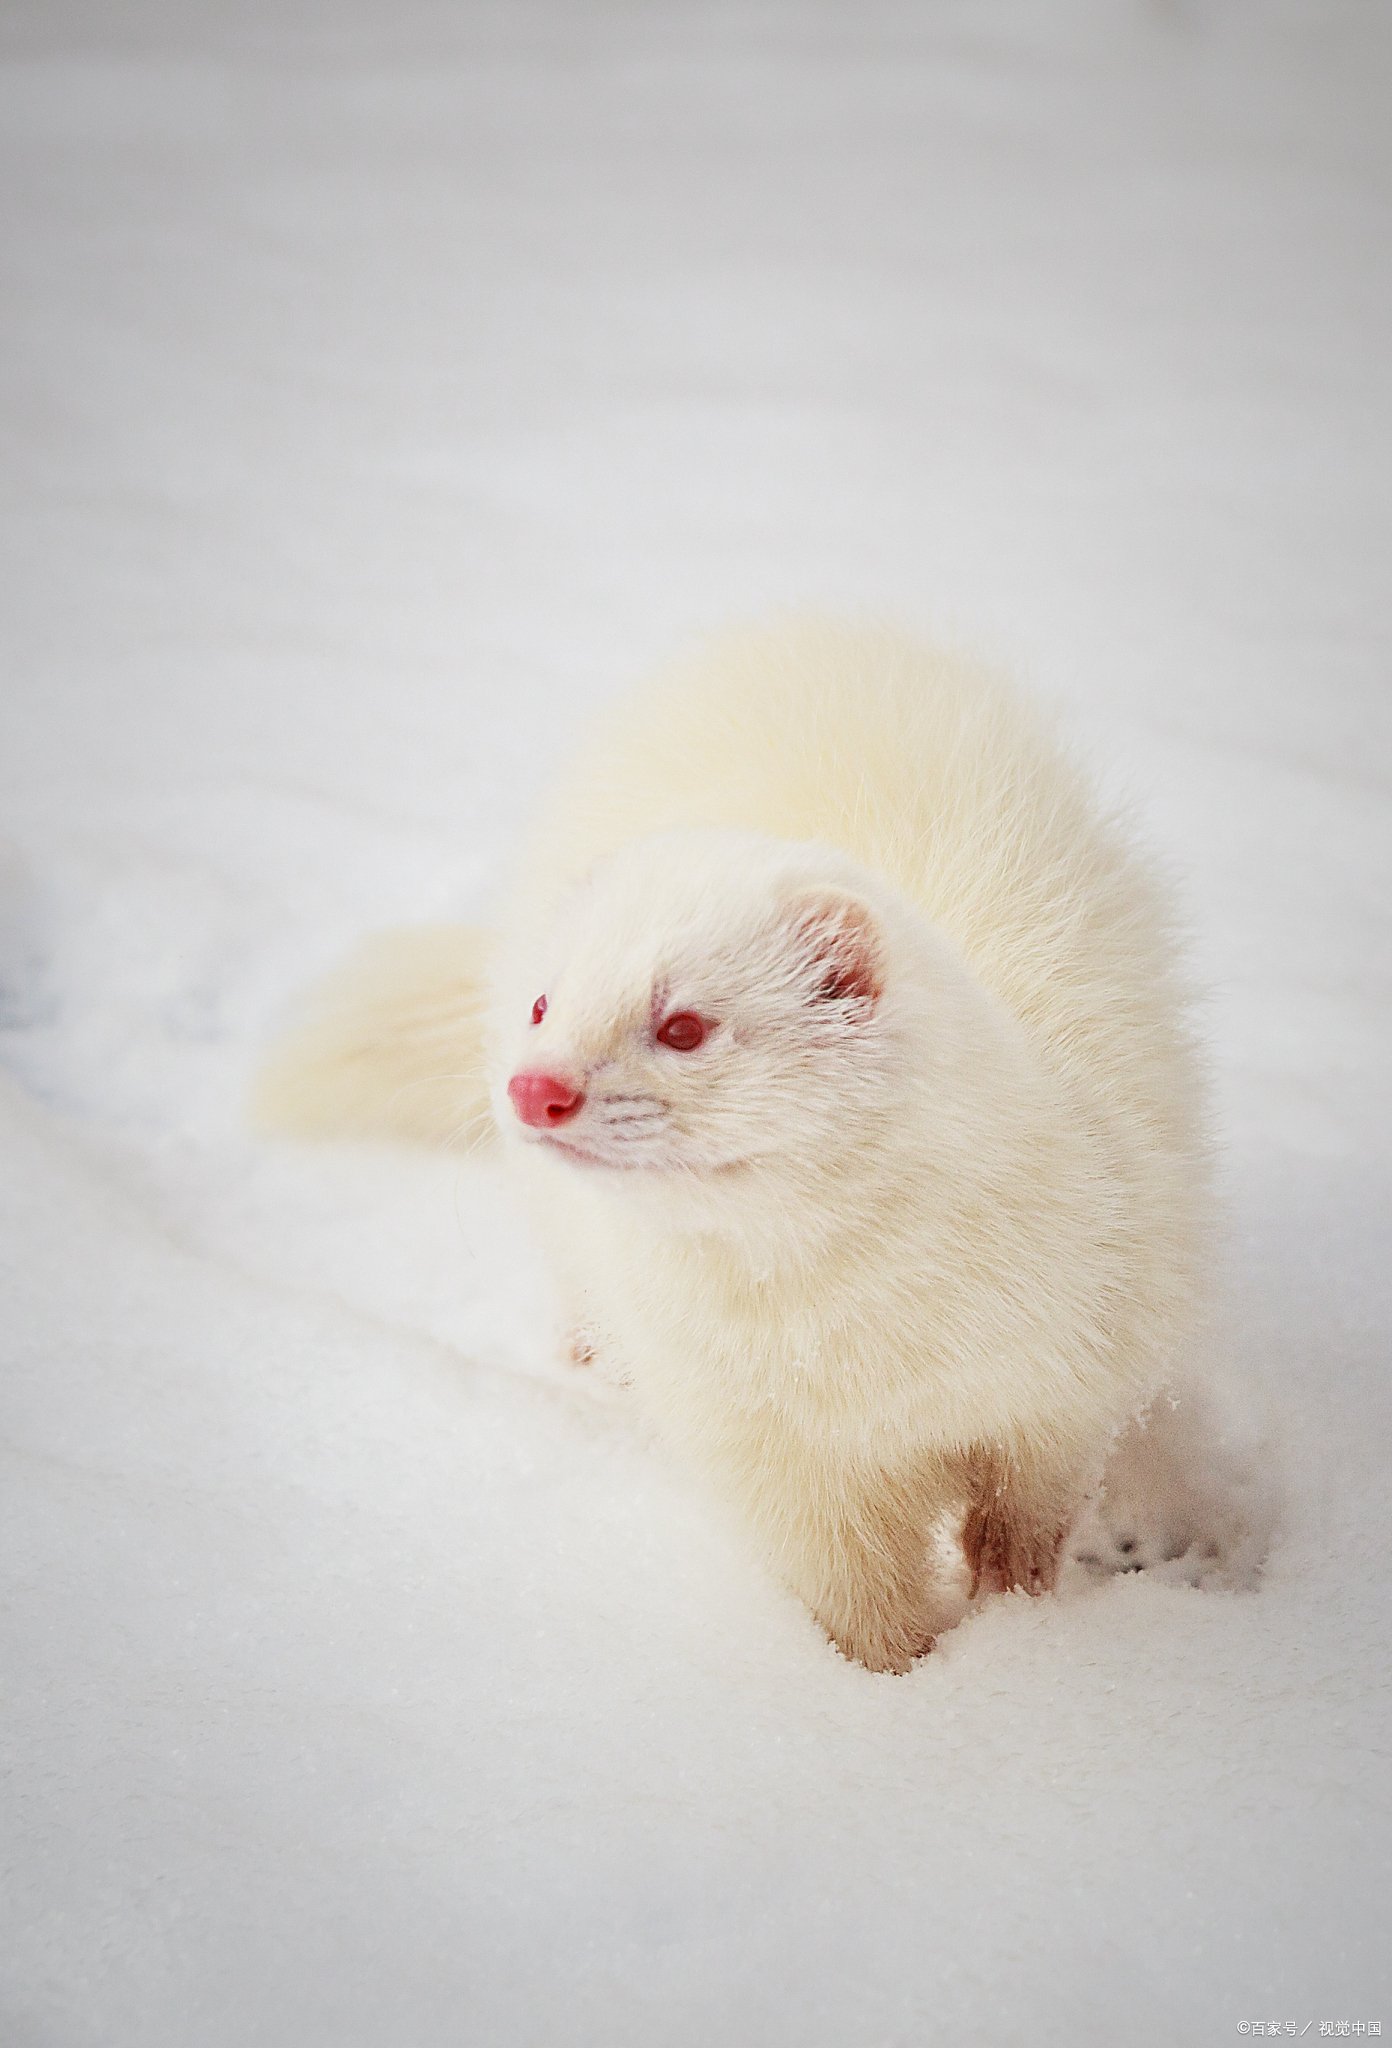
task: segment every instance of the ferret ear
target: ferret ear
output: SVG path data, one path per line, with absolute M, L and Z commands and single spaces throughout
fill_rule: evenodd
M 827 887 L 800 894 L 788 907 L 786 917 L 800 955 L 809 962 L 815 977 L 813 999 L 820 1002 L 853 1001 L 870 1008 L 878 1001 L 884 986 L 884 939 L 877 917 L 866 903 L 843 890 Z

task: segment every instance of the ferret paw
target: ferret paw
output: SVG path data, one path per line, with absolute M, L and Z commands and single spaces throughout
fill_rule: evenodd
M 961 1540 L 963 1553 L 971 1576 L 971 1598 L 985 1592 L 1003 1592 L 1020 1589 L 1034 1596 L 1053 1589 L 1058 1575 L 1060 1556 L 1068 1524 L 1040 1527 L 1018 1517 L 1004 1498 L 975 1502 L 964 1518 Z
M 936 1645 L 936 1636 L 931 1634 L 909 1637 L 840 1632 L 828 1629 L 829 1639 L 848 1662 L 858 1663 L 873 1673 L 907 1674 L 918 1659 L 930 1653 Z
M 844 1613 L 833 1622 L 824 1614 L 818 1617 L 834 1645 L 848 1661 L 859 1663 L 870 1671 L 905 1675 L 919 1659 L 933 1652 L 940 1637 L 959 1622 L 966 1611 L 966 1603 L 955 1587 L 932 1587 L 927 1595 L 878 1608 L 868 1603 L 847 1619 Z
M 590 1396 L 602 1400 L 626 1399 L 631 1391 L 632 1382 L 629 1374 L 623 1371 L 602 1333 L 583 1326 L 575 1326 L 562 1341 L 559 1348 L 559 1360 L 564 1371 L 573 1377 L 572 1383 Z

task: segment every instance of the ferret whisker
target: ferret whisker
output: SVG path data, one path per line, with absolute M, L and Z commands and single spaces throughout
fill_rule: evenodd
M 476 1111 L 456 1125 L 449 1142 L 472 1154 L 486 1146 L 495 1134 L 494 1120 L 490 1108 L 485 1107 Z

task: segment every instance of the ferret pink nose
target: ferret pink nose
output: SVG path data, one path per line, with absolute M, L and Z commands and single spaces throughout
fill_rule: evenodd
M 564 1080 L 543 1072 L 522 1072 L 513 1076 L 507 1087 L 507 1093 L 520 1120 L 529 1126 L 544 1129 L 564 1123 L 578 1112 L 585 1100 L 583 1092 L 575 1090 Z

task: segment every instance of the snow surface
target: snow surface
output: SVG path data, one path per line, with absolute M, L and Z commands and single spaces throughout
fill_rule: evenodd
M 5 1247 L 3 2041 L 27 2048 L 242 2044 L 1217 2043 L 1251 2022 L 1391 2021 L 1388 1791 L 1392 773 L 1388 547 L 1392 13 L 1369 3 L 525 5 L 9 0 L 0 16 L 5 560 L 0 951 Z M 623 1403 L 596 1401 L 547 1354 L 545 1289 L 489 1163 L 261 1144 L 241 1124 L 250 1065 L 290 994 L 372 927 L 486 910 L 532 791 L 588 707 L 705 628 L 805 601 L 961 633 L 1057 694 L 1185 880 L 1208 1011 L 1231 1216 L 1225 1287 L 1211 1339 L 1220 1423 L 1184 1404 L 1132 1450 L 1060 1598 L 994 1600 L 902 1681 L 847 1666 Z M 1189 1515 L 1206 1544 L 1164 1565 Z

